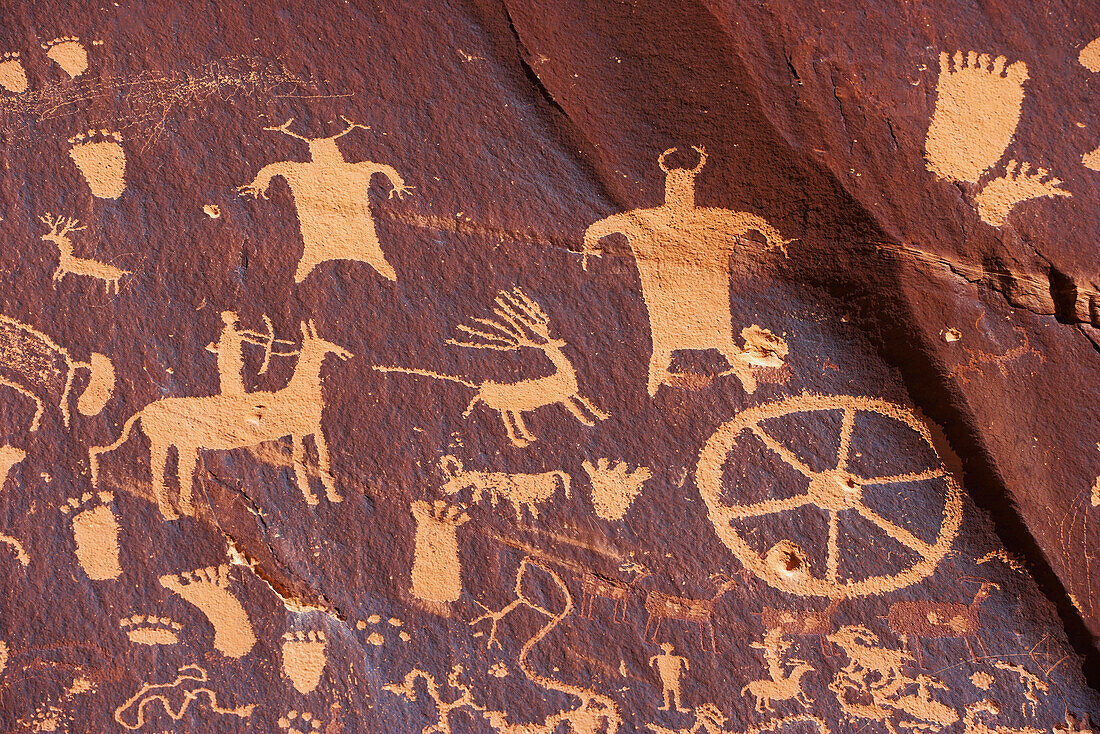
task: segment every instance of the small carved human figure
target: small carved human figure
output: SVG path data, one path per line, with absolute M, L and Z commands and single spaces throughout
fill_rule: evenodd
M 381 174 L 389 179 L 391 186 L 390 197 L 406 195 L 411 189 L 392 166 L 368 161 L 348 163 L 336 143 L 336 139 L 358 128 L 367 129 L 344 118 L 348 127 L 338 134 L 325 138 L 307 138 L 289 131 L 292 118 L 281 126 L 264 130 L 278 131 L 308 143 L 311 160 L 307 162 L 281 161 L 264 166 L 251 183 L 238 187 L 241 193 L 264 199 L 272 178 L 282 176 L 290 186 L 297 211 L 304 249 L 295 274 L 295 283 L 301 283 L 317 265 L 327 261 L 340 259 L 366 262 L 389 281 L 396 281 L 396 273 L 381 250 L 368 198 L 368 189 L 374 174 Z
M 661 681 L 662 687 L 663 705 L 657 710 L 666 711 L 670 710 L 670 699 L 674 703 L 676 711 L 682 711 L 681 702 L 680 678 L 682 673 L 689 670 L 689 663 L 686 657 L 672 654 L 673 648 L 672 643 L 661 643 L 662 652 L 649 658 L 649 666 L 655 666 Z
M 239 396 L 245 393 L 243 378 L 243 347 L 244 337 L 238 329 L 238 317 L 235 312 L 226 310 L 221 313 L 223 325 L 216 348 L 220 391 L 221 395 L 230 395 Z
M 766 249 L 785 251 L 786 241 L 766 220 L 756 214 L 695 205 L 695 177 L 708 160 L 704 149 L 697 147 L 699 162 L 693 169 L 669 168 L 664 161 L 674 149 L 666 150 L 657 160 L 666 177 L 664 205 L 609 216 L 589 226 L 584 235 L 584 258 L 603 255 L 598 243 L 612 234 L 624 234 L 634 252 L 651 327 L 652 351 L 649 367 L 648 393 L 654 396 L 661 384 L 675 384 L 669 371 L 674 351 L 718 349 L 731 366 L 726 374 L 735 373 L 749 393 L 755 390 L 756 382 L 743 348 L 734 341 L 730 305 L 730 259 L 748 232 L 755 231 L 764 237 Z

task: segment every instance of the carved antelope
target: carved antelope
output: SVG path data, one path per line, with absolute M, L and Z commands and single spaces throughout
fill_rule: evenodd
M 699 630 L 701 647 L 706 647 L 703 635 L 705 629 L 709 634 L 711 650 L 716 652 L 713 618 L 714 608 L 719 599 L 736 585 L 736 579 L 724 574 L 714 574 L 711 578 L 716 581 L 723 580 L 713 596 L 708 599 L 693 599 L 669 595 L 653 590 L 647 594 L 644 605 L 647 612 L 647 618 L 644 635 L 650 635 L 650 627 L 653 626 L 651 638 L 655 643 L 662 621 L 673 619 L 697 624 Z
M 52 276 L 55 282 L 59 281 L 67 274 L 80 275 L 104 281 L 107 295 L 118 294 L 120 278 L 130 272 L 99 261 L 81 258 L 74 255 L 74 247 L 68 233 L 84 230 L 85 226 L 77 226 L 78 220 L 74 218 L 53 217 L 47 213 L 38 219 L 49 227 L 49 231 L 41 236 L 42 240 L 52 242 L 59 249 L 59 263 Z
M 475 339 L 471 341 L 448 339 L 447 344 L 471 348 L 516 351 L 526 347 L 542 351 L 556 369 L 550 376 L 510 382 L 487 381 L 479 384 L 454 376 L 410 368 L 374 366 L 377 371 L 409 373 L 459 383 L 478 391 L 462 414 L 467 418 L 480 402 L 500 414 L 509 439 L 515 446 L 525 447 L 537 439 L 526 427 L 522 414 L 559 403 L 585 426 L 594 426 L 596 421 L 610 417 L 580 395 L 576 371 L 563 350 L 567 342 L 550 336 L 549 318 L 540 305 L 518 288 L 509 291 L 502 291 L 495 300 L 493 312 L 497 319 L 472 319 L 480 328 L 459 324 L 458 329 Z
M 977 641 L 984 655 L 989 655 L 977 633 L 981 630 L 980 613 L 981 604 L 991 595 L 991 590 L 1001 588 L 998 584 L 981 580 L 981 586 L 969 604 L 959 603 L 916 601 L 902 601 L 893 603 L 888 611 L 887 620 L 890 630 L 902 637 L 908 645 L 913 647 L 917 665 L 923 667 L 922 659 L 921 638 L 962 638 L 971 657 L 976 656 L 970 641 L 971 636 Z

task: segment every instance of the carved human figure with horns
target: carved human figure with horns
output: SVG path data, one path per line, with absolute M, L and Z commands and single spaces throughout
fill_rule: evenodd
M 695 177 L 708 160 L 704 148 L 693 146 L 700 159 L 694 168 L 669 168 L 666 158 L 677 149 L 664 150 L 657 162 L 666 175 L 664 205 L 609 216 L 587 227 L 584 238 L 583 262 L 586 269 L 588 256 L 602 256 L 599 241 L 613 234 L 623 234 L 633 249 L 651 325 L 652 352 L 649 366 L 648 393 L 654 396 L 661 384 L 672 384 L 670 369 L 674 351 L 717 349 L 731 366 L 724 374 L 736 374 L 748 393 L 756 388 L 749 352 L 734 341 L 730 308 L 730 257 L 748 231 L 757 231 L 764 237 L 767 249 L 784 249 L 788 242 L 765 219 L 755 214 L 712 207 L 697 207 L 695 201 Z
M 281 161 L 264 166 L 251 183 L 238 187 L 241 194 L 264 198 L 271 181 L 275 176 L 282 176 L 290 186 L 298 216 L 304 248 L 295 273 L 295 282 L 301 283 L 317 265 L 330 260 L 355 260 L 365 262 L 390 281 L 396 281 L 396 273 L 383 254 L 377 235 L 368 196 L 369 183 L 375 174 L 385 175 L 391 184 L 390 197 L 406 195 L 411 189 L 392 166 L 368 161 L 348 163 L 338 147 L 336 140 L 357 128 L 367 129 L 342 117 L 347 126 L 344 131 L 325 138 L 308 138 L 289 131 L 292 118 L 282 125 L 264 130 L 281 132 L 307 143 L 311 159 L 307 162 Z

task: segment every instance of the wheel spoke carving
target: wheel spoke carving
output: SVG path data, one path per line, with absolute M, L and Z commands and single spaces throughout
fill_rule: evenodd
M 753 425 L 751 428 L 752 432 L 770 449 L 779 456 L 782 460 L 793 468 L 809 478 L 814 477 L 814 472 L 807 466 L 792 452 L 769 435 L 758 425 Z
M 920 472 L 915 472 L 891 476 L 862 479 L 861 483 L 865 485 L 872 485 L 917 482 L 946 476 L 946 471 L 942 466 L 927 469 Z
M 933 546 L 917 537 L 907 530 L 881 516 L 876 512 L 864 506 L 855 506 L 855 511 L 863 517 L 881 529 L 896 540 L 923 555 L 930 552 Z
M 851 441 L 854 430 L 855 408 L 846 408 L 843 413 L 839 447 L 837 469 L 846 469 L 850 456 Z

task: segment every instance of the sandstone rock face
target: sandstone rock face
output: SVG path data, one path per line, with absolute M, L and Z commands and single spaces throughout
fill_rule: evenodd
M 93 7 L 41 1 L 6 8 L 0 28 L 0 235 L 0 589 L 0 732 L 364 732 L 546 734 L 827 732 L 1061 733 L 1090 731 L 1100 711 L 1100 343 L 1098 7 L 1026 4 L 556 0 L 185 4 L 157 1 Z

